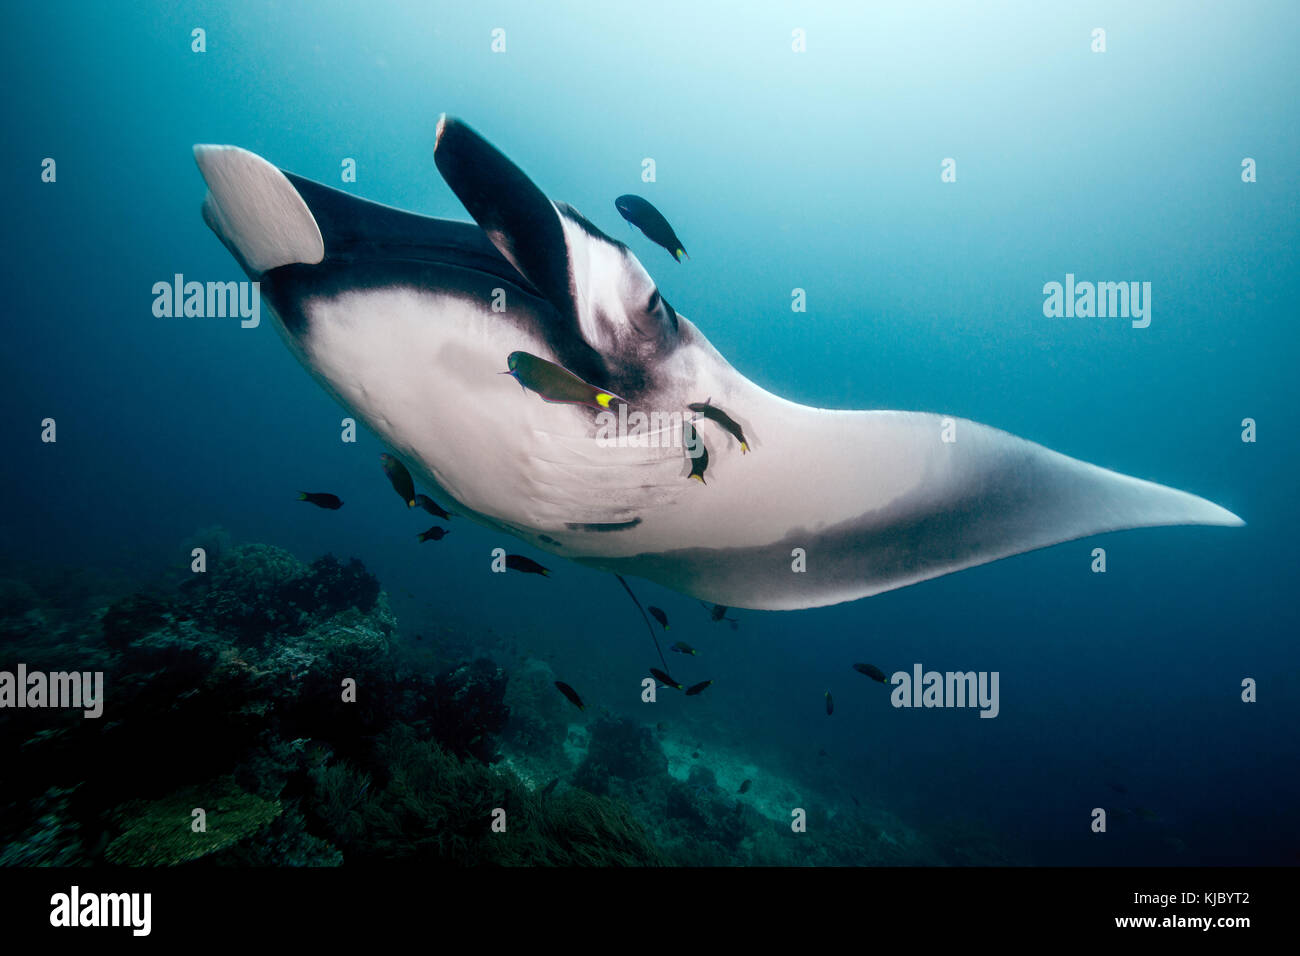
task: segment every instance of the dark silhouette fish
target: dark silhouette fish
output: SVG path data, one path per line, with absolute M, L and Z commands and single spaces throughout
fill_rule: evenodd
M 698 653 L 694 648 L 682 641 L 677 641 L 670 648 L 671 651 L 694 656 Z
M 833 699 L 831 694 L 828 690 L 825 694 L 825 702 L 826 714 L 829 716 L 833 714 L 834 708 Z
M 533 573 L 549 577 L 550 570 L 529 558 L 520 555 L 508 554 L 505 559 L 506 568 L 526 573 Z
M 439 541 L 449 532 L 445 529 L 437 526 L 434 526 L 419 534 L 418 537 L 421 542 L 425 542 L 431 540 Z
M 632 194 L 619 196 L 615 201 L 616 208 L 627 221 L 642 231 L 647 238 L 666 249 L 678 263 L 686 252 L 682 243 L 664 216 L 647 200 Z
M 698 695 L 713 684 L 713 680 L 707 680 L 693 685 L 685 690 L 685 695 L 690 696 Z
M 449 519 L 453 516 L 445 510 L 428 496 L 424 494 L 417 494 L 415 497 L 416 504 L 435 517 L 443 519 Z
M 862 663 L 854 663 L 853 668 L 857 671 L 880 683 L 888 683 L 889 680 L 886 674 L 874 665 Z
M 752 780 L 747 779 L 742 782 L 739 788 L 738 793 L 743 794 L 749 791 L 752 785 Z
M 380 456 L 382 466 L 392 486 L 409 508 L 416 505 L 415 491 L 413 481 L 408 470 L 401 462 L 391 455 L 384 453 Z
M 647 610 L 661 625 L 665 631 L 669 629 L 668 619 L 666 613 L 660 608 L 653 606 L 649 606 Z
M 585 710 L 585 706 L 580 697 L 572 687 L 561 681 L 554 681 L 555 687 L 571 702 L 581 711 Z
M 682 690 L 682 685 L 674 680 L 670 675 L 663 671 L 655 668 L 650 668 L 650 674 L 654 677 L 661 683 L 675 689 Z
M 691 467 L 688 478 L 697 480 L 702 484 L 707 484 L 703 478 L 709 463 L 708 451 L 693 425 L 687 422 L 683 422 L 683 441 Z
M 749 451 L 749 447 L 741 426 L 725 412 L 711 404 L 711 400 L 701 403 L 692 403 L 687 406 L 690 410 L 717 424 L 738 441 L 743 455 Z
M 298 492 L 298 500 L 308 502 L 325 509 L 334 510 L 340 509 L 343 503 L 337 496 L 327 493 L 314 493 Z
M 710 605 L 704 602 L 700 602 L 709 612 L 711 621 L 717 623 L 726 620 L 732 623 L 732 629 L 736 630 L 736 623 L 735 619 L 726 617 L 726 613 L 730 609 L 726 606 L 720 605 Z

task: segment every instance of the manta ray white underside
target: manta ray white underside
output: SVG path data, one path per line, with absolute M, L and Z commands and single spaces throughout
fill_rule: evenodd
M 318 382 L 375 431 L 445 506 L 558 555 L 610 571 L 641 576 L 701 599 L 743 608 L 798 609 L 852 600 L 1030 550 L 1102 532 L 1161 525 L 1241 525 L 1239 517 L 1203 498 L 1078 461 L 999 430 L 954 416 L 902 411 L 836 411 L 800 406 L 765 391 L 732 368 L 695 326 L 663 302 L 638 259 L 565 204 L 551 202 L 515 165 L 466 125 L 444 118 L 439 125 L 435 163 L 476 224 L 431 219 L 371 203 L 283 172 L 253 153 L 232 147 L 197 146 L 194 154 L 209 188 L 204 218 L 261 288 L 284 338 Z M 633 410 L 659 414 L 658 446 L 602 442 L 597 409 L 546 402 L 504 374 L 508 354 L 530 351 L 628 400 Z M 689 479 L 678 415 L 706 399 L 741 423 L 754 452 L 743 455 L 736 440 L 711 421 L 695 425 L 709 455 L 705 485 Z M 795 572 L 794 549 L 803 549 L 805 571 Z

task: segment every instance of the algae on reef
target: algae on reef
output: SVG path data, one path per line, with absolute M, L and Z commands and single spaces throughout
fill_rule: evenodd
M 0 800 L 0 864 L 321 865 L 407 860 L 452 865 L 658 864 L 663 859 L 624 803 L 574 791 L 555 797 L 534 796 L 514 774 L 497 767 L 497 736 L 508 721 L 506 671 L 485 659 L 459 661 L 435 675 L 403 669 L 393 651 L 398 627 L 375 578 L 355 559 L 345 565 L 328 555 L 308 565 L 278 547 L 223 544 L 213 551 L 209 574 L 126 596 L 55 631 L 39 631 L 32 625 L 54 614 L 39 591 L 14 578 L 4 583 L 0 626 L 29 661 L 93 661 L 112 691 L 103 721 L 87 721 L 56 712 L 0 714 L 0 745 L 13 755 L 13 783 Z M 339 688 L 344 677 L 357 681 L 357 700 L 344 704 Z M 206 833 L 192 829 L 196 807 L 206 811 Z M 505 832 L 491 829 L 495 810 L 505 811 Z M 528 723 L 540 733 L 548 721 Z
M 136 801 L 119 807 L 112 814 L 125 828 L 105 849 L 105 858 L 109 863 L 149 866 L 180 864 L 222 850 L 260 831 L 284 811 L 280 800 L 268 800 L 240 789 L 230 777 L 199 786 L 183 788 L 161 799 L 148 802 Z M 205 812 L 205 829 L 195 831 L 193 811 L 197 808 Z
M 665 861 L 623 802 L 572 790 L 554 799 L 532 794 L 513 773 L 497 770 L 473 759 L 461 760 L 434 741 L 418 740 L 410 728 L 398 724 L 378 742 L 376 758 L 385 780 L 372 786 L 370 777 L 345 764 L 320 765 L 312 770 L 313 791 L 308 801 L 310 811 L 319 814 L 327 830 L 338 835 L 345 859 L 372 862 L 449 863 L 460 865 L 657 865 Z M 493 815 L 503 813 L 503 832 L 492 830 Z
M 301 866 L 411 863 L 460 866 L 791 865 L 974 861 L 990 850 L 968 834 L 953 835 L 948 859 L 886 814 L 839 815 L 810 808 L 810 832 L 799 835 L 718 787 L 711 770 L 699 764 L 686 782 L 674 778 L 656 734 L 635 720 L 601 715 L 591 722 L 587 754 L 562 787 L 534 790 L 512 768 L 563 778 L 570 707 L 554 689 L 554 675 L 541 661 L 527 661 L 517 675 L 484 657 L 471 637 L 435 624 L 419 659 L 403 651 L 397 623 L 377 580 L 355 559 L 345 564 L 328 555 L 307 565 L 279 547 L 222 543 L 210 555 L 209 573 L 113 598 L 82 582 L 66 607 L 49 584 L 23 582 L 9 567 L 0 583 L 0 639 L 31 668 L 104 671 L 107 694 L 103 719 L 88 720 L 70 712 L 28 709 L 0 711 L 0 750 L 7 755 L 5 787 L 0 793 L 0 865 Z M 194 808 L 206 810 L 206 833 L 192 829 Z M 342 701 L 343 679 L 355 681 L 356 701 Z

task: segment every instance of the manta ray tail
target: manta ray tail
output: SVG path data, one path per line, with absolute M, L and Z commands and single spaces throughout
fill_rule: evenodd
M 668 667 L 655 633 L 641 604 L 623 577 L 616 573 L 615 576 L 637 606 L 654 642 L 656 649 L 663 664 L 665 672 L 668 672 Z

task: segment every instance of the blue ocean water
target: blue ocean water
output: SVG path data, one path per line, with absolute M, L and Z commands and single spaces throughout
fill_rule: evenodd
M 542 186 L 632 247 L 670 301 L 744 374 L 773 392 L 813 406 L 943 411 L 995 426 L 1085 460 L 1205 496 L 1244 517 L 1245 528 L 1158 528 L 1083 539 L 849 604 L 802 612 L 737 612 L 738 628 L 714 627 L 694 600 L 633 580 L 641 601 L 667 609 L 677 635 L 703 649 L 715 686 L 697 699 L 664 699 L 660 715 L 769 772 L 887 808 L 922 833 L 958 818 L 985 826 L 1020 859 L 1041 863 L 1295 863 L 1300 852 L 1295 570 L 1297 203 L 1297 9 L 1292 3 L 1089 5 L 499 4 L 302 2 L 28 6 L 12 12 L 3 39 L 8 115 L 4 447 L 2 545 L 5 559 L 138 572 L 186 559 L 181 543 L 198 528 L 221 525 L 238 540 L 274 543 L 308 560 L 324 552 L 360 557 L 382 582 L 405 629 L 436 622 L 510 635 L 613 712 L 646 720 L 635 680 L 654 659 L 641 620 L 610 576 L 559 561 L 553 580 L 515 579 L 509 601 L 483 558 L 502 536 L 461 520 L 444 543 L 420 545 L 377 468 L 378 440 L 338 441 L 340 409 L 303 371 L 269 324 L 243 330 L 236 319 L 154 317 L 152 286 L 177 274 L 200 281 L 243 278 L 198 214 L 205 188 L 189 153 L 194 142 L 240 144 L 286 169 L 379 202 L 431 215 L 468 219 L 432 163 L 435 123 L 444 110 L 471 123 Z M 1002 698 L 996 720 L 957 709 L 897 709 L 850 665 L 862 659 L 885 668 L 998 671 Z M 1044 316 L 1042 287 L 1066 277 L 1152 282 L 1152 322 Z M 620 220 L 613 197 L 639 191 L 665 211 L 692 255 L 680 266 Z M 1141 825 L 1091 833 L 1091 809 L 1122 804 Z M 296 489 L 336 491 L 348 504 L 336 514 L 297 505 Z M 1107 549 L 1107 573 L 1091 573 L 1092 548 Z M 42 419 L 56 419 L 58 443 L 40 442 Z M 656 159 L 657 181 L 642 183 L 642 158 Z M 339 179 L 345 157 L 357 160 L 357 182 Z M 1244 679 L 1258 682 L 1258 702 L 1241 702 Z M 57 182 L 41 181 L 44 158 L 57 160 Z M 1257 162 L 1258 182 L 1242 182 L 1244 157 Z M 206 31 L 206 53 L 191 51 L 192 29 Z M 791 311 L 793 289 L 806 290 L 807 312 Z M 956 160 L 957 182 L 941 181 L 944 159 Z M 1257 441 L 1241 441 L 1245 418 L 1257 422 Z M 505 29 L 506 51 L 492 52 L 493 29 Z M 805 30 L 806 52 L 792 51 L 792 30 Z M 1106 52 L 1091 50 L 1096 27 L 1106 30 Z

